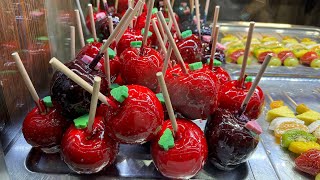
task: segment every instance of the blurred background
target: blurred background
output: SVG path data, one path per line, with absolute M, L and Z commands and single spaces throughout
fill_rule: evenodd
M 17 132 L 19 127 L 13 125 L 23 120 L 20 117 L 34 105 L 26 88 L 17 70 L 11 55 L 14 51 L 18 51 L 34 85 L 41 97 L 45 96 L 48 91 L 52 69 L 47 64 L 52 55 L 65 62 L 70 60 L 69 39 L 70 29 L 70 25 L 75 25 L 74 9 L 82 9 L 84 18 L 87 13 L 86 4 L 91 1 L 88 0 L 2 0 L 0 2 L 0 130 L 6 125 L 5 129 L 1 134 L 1 139 L 5 147 L 15 137 L 9 133 Z M 211 0 L 208 13 L 208 21 L 213 18 L 213 10 L 216 5 L 220 5 L 220 12 L 219 21 L 250 21 L 274 23 L 279 23 L 314 26 L 320 26 L 319 16 L 320 14 L 320 1 L 312 0 Z M 175 10 L 185 4 L 192 9 L 192 0 L 176 0 L 174 4 Z M 201 12 L 203 14 L 206 0 L 200 0 Z M 85 37 L 91 37 L 87 29 L 84 29 Z M 112 5 L 115 1 L 107 1 Z M 93 2 L 94 7 L 97 1 Z

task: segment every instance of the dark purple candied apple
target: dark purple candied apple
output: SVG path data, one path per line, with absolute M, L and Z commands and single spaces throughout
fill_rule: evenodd
M 220 169 L 225 170 L 231 170 L 235 168 L 239 165 L 244 162 L 249 158 L 256 148 L 259 142 L 259 136 L 245 128 L 245 124 L 250 120 L 244 115 L 238 117 L 237 113 L 233 113 L 229 111 L 222 109 L 218 109 L 214 114 L 210 116 L 206 125 L 205 131 L 205 135 L 208 143 L 209 151 L 209 161 L 215 166 Z
M 108 21 L 108 16 L 106 16 L 106 17 L 96 22 L 96 26 L 98 37 L 99 35 L 100 40 L 107 39 L 110 35 L 109 25 L 108 23 L 109 19 Z M 112 16 L 113 25 L 114 29 L 118 24 L 120 20 L 121 19 L 117 16 Z
M 60 113 L 67 118 L 73 119 L 81 116 L 89 112 L 91 98 L 91 94 L 84 89 L 80 86 L 70 79 L 60 71 L 56 71 L 52 79 L 50 86 L 50 91 L 52 100 L 54 104 L 58 104 L 61 108 Z M 107 92 L 107 83 L 105 79 L 106 76 L 103 74 L 101 70 L 93 70 L 89 68 L 87 64 L 80 60 L 76 59 L 66 64 L 66 66 L 83 79 L 91 85 L 93 85 L 95 75 L 98 76 L 102 79 L 101 83 L 100 92 L 105 93 Z
M 203 42 L 202 44 L 203 48 L 203 51 L 202 62 L 205 63 L 207 62 L 207 59 L 209 59 L 211 55 L 211 49 L 212 45 L 211 41 L 210 43 Z M 218 60 L 224 64 L 226 63 L 226 57 L 224 51 L 221 49 L 220 49 L 217 47 L 214 57 L 217 61 Z

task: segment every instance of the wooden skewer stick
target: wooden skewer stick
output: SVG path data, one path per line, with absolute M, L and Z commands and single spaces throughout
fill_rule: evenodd
M 204 15 L 205 15 L 204 19 L 205 23 L 207 21 L 207 17 L 210 3 L 210 0 L 206 0 L 205 10 Z
M 93 11 L 92 4 L 88 4 L 89 13 L 91 28 L 92 34 L 95 41 L 98 41 L 98 38 L 97 37 L 95 25 Z
M 87 91 L 91 93 L 92 95 L 93 91 L 93 87 L 88 83 L 71 70 L 57 59 L 54 56 L 49 62 L 51 65 L 60 71 L 68 77 L 79 85 Z M 104 103 L 105 104 L 110 106 L 110 104 L 107 100 L 109 99 L 101 93 L 99 91 L 99 95 L 98 96 L 100 101 Z
M 126 30 L 130 21 L 135 17 L 135 15 L 144 3 L 141 0 L 139 1 L 138 2 L 132 12 L 131 12 L 129 17 L 124 25 L 121 29 L 119 29 L 118 33 L 115 39 L 115 40 L 117 44 L 120 40 L 122 36 Z M 116 30 L 119 25 L 118 25 L 115 30 L 116 32 Z
M 216 6 L 215 8 L 213 20 L 213 24 L 212 27 L 216 27 L 218 20 L 219 14 L 220 6 Z M 214 31 L 213 30 L 211 36 L 213 39 L 214 33 Z
M 87 129 L 90 134 L 92 132 L 92 128 L 95 118 L 97 106 L 98 101 L 98 97 L 100 90 L 101 78 L 97 76 L 95 78 L 94 76 L 93 91 L 91 98 L 90 108 L 89 113 L 89 117 Z
M 239 81 L 244 82 L 243 79 L 245 75 L 245 72 L 247 64 L 247 60 L 250 52 L 250 48 L 251 44 L 252 36 L 254 28 L 255 22 L 250 22 L 249 30 L 248 32 L 247 39 L 246 43 L 245 50 L 243 58 L 242 67 L 240 72 Z
M 248 92 L 244 100 L 241 105 L 239 113 L 239 116 L 243 114 L 245 111 L 249 102 L 253 94 L 265 71 L 270 61 L 272 56 L 269 53 L 265 58 L 263 63 L 257 75 Z
M 170 58 L 173 50 L 171 44 L 169 44 L 168 50 L 166 55 L 165 60 L 164 62 L 162 71 L 163 75 L 165 75 L 168 67 L 169 65 L 171 68 Z
M 161 22 L 168 37 L 168 39 L 178 60 L 180 63 L 182 71 L 186 74 L 188 74 L 188 71 L 184 62 L 179 51 L 175 42 L 169 29 L 167 25 L 164 17 L 161 11 L 158 12 L 158 14 L 160 19 L 160 23 Z
M 168 25 L 170 32 L 171 32 L 172 27 L 173 23 L 172 19 L 170 18 Z M 166 34 L 165 33 L 164 40 L 164 44 L 167 44 L 168 38 Z M 160 22 L 160 24 L 161 24 L 161 23 Z
M 199 37 L 200 41 L 202 40 L 201 37 L 201 24 L 200 11 L 200 7 L 199 0 L 195 0 L 196 12 L 197 25 L 198 33 L 199 33 Z
M 134 0 L 128 0 L 128 8 L 134 8 L 132 4 L 132 1 Z M 131 19 L 130 22 L 129 27 L 132 28 L 133 28 L 133 19 Z
M 126 23 L 131 14 L 133 10 L 132 8 L 128 8 L 128 9 L 125 14 L 122 18 L 121 20 L 114 30 L 113 33 L 111 33 L 109 37 L 105 43 L 104 43 L 99 52 L 100 54 L 104 52 L 105 52 L 106 48 L 110 46 L 111 44 L 115 39 L 115 38 L 118 34 L 118 33 Z
M 268 98 L 271 102 L 274 101 L 274 100 L 269 93 L 266 93 L 266 94 Z
M 173 10 L 171 5 L 170 4 L 169 0 L 165 0 L 166 5 L 167 5 L 170 17 L 172 20 L 175 27 L 178 39 L 181 39 L 181 32 L 178 24 L 175 18 Z
M 215 55 L 217 43 L 218 39 L 219 29 L 220 26 L 218 25 L 217 24 L 215 28 L 212 28 L 212 31 L 214 31 L 213 41 L 212 43 L 211 54 L 210 58 L 209 69 L 212 70 L 214 62 Z
M 142 43 L 142 47 L 146 45 L 147 43 L 148 34 L 150 27 L 150 23 L 152 15 L 152 8 L 153 10 L 155 0 L 149 0 L 148 13 L 147 11 L 146 23 L 144 29 L 143 39 Z
M 81 22 L 84 28 L 85 32 L 86 35 L 90 34 L 90 33 L 87 28 L 86 25 L 85 18 L 81 7 L 80 0 L 76 0 L 76 5 L 79 11 L 81 19 Z
M 113 24 L 114 26 L 112 16 L 108 16 L 108 25 L 110 34 L 112 34 L 114 30 L 114 27 Z
M 117 13 L 118 9 L 118 0 L 115 0 L 115 8 L 114 6 L 115 10 L 115 13 Z
M 154 31 L 157 37 L 158 42 L 160 47 L 164 54 L 167 54 L 167 51 L 165 45 L 163 41 L 160 33 L 156 23 L 154 19 L 151 20 Z
M 15 61 L 17 67 L 31 95 L 33 100 L 36 104 L 38 108 L 41 113 L 45 113 L 46 112 L 44 108 L 43 110 L 42 107 L 40 103 L 40 99 L 36 91 L 28 74 L 24 66 L 18 53 L 17 52 L 13 52 L 15 53 L 12 53 L 12 56 Z
M 158 23 L 159 27 L 160 28 L 158 28 L 163 38 L 165 37 L 165 33 L 163 27 L 161 23 Z M 156 13 L 157 20 L 159 20 L 158 14 Z
M 166 84 L 165 83 L 164 77 L 162 73 L 163 72 L 158 72 L 156 75 L 158 79 L 158 81 L 160 85 L 161 89 L 165 102 L 166 108 L 167 108 L 170 119 L 172 126 L 174 132 L 173 133 L 174 135 L 178 131 L 178 127 L 174 113 L 170 98 L 167 88 Z
M 194 11 L 194 0 L 189 0 L 190 4 L 190 9 L 192 15 Z
M 171 6 L 174 7 L 175 0 L 171 0 Z
M 70 26 L 70 43 L 71 55 L 71 59 L 74 59 L 75 57 L 75 53 L 76 55 L 75 50 L 75 28 L 74 26 Z
M 106 77 L 108 84 L 108 89 L 111 89 L 111 79 L 110 64 L 110 60 L 108 52 L 108 47 L 104 54 L 104 67 L 106 75 Z M 104 44 L 106 40 L 103 40 Z
M 291 102 L 296 106 L 298 106 L 298 104 L 285 92 L 282 93 L 289 99 L 290 103 Z
M 99 12 L 100 9 L 100 0 L 97 0 L 96 2 L 97 4 L 96 5 Z
M 81 47 L 84 47 L 85 46 L 85 42 L 83 34 L 83 31 L 81 23 L 80 15 L 79 10 L 75 10 L 76 17 L 76 21 L 78 32 L 81 45 Z

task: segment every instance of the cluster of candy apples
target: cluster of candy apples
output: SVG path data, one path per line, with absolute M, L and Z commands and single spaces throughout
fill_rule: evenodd
M 124 34 L 135 30 L 124 25 L 132 20 L 138 9 L 144 4 L 140 0 L 133 10 L 129 8 L 119 23 L 104 44 L 96 42 L 85 45 L 71 62 L 64 64 L 54 58 L 49 62 L 57 69 L 51 81 L 50 92 L 52 103 L 46 97 L 44 100 L 34 99 L 37 105 L 27 116 L 23 125 L 23 134 L 29 144 L 46 152 L 55 152 L 60 149 L 61 154 L 66 164 L 74 171 L 78 173 L 94 173 L 113 163 L 119 150 L 119 144 L 142 144 L 151 141 L 151 155 L 158 170 L 165 176 L 171 178 L 191 178 L 201 170 L 208 156 L 211 163 L 222 169 L 231 169 L 246 161 L 258 145 L 261 128 L 256 121 L 264 105 L 264 95 L 262 91 L 257 85 L 271 57 L 268 56 L 254 82 L 246 82 L 244 73 L 238 80 L 231 80 L 229 75 L 214 58 L 217 36 L 213 39 L 211 56 L 208 62 L 203 63 L 198 56 L 202 53 L 197 51 L 199 38 L 188 31 L 181 33 L 175 21 L 176 39 L 172 34 L 162 13 L 153 16 L 151 11 L 147 11 L 144 29 L 146 33 L 142 33 L 141 42 Z M 160 49 L 153 49 L 148 42 L 148 34 L 151 21 Z M 191 121 L 197 119 L 209 119 L 204 132 Z M 97 91 L 97 76 L 102 79 Z M 169 14 L 173 17 L 172 7 L 168 6 Z M 165 100 L 165 109 L 161 104 L 162 95 Z M 165 33 L 161 34 L 158 29 L 161 25 Z M 183 117 L 176 120 L 174 112 Z M 149 3 L 148 10 L 153 9 L 153 3 Z M 168 40 L 168 44 L 164 44 L 161 37 Z M 164 118 L 167 111 L 170 121 Z M 120 41 L 113 43 L 116 38 L 120 36 Z M 157 76 L 161 70 L 164 76 Z M 123 27 L 125 31 L 119 32 Z M 114 52 L 115 48 L 119 56 Z

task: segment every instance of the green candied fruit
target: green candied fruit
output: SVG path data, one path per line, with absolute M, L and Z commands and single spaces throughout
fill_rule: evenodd
M 298 59 L 297 59 L 293 57 L 289 57 L 285 59 L 284 62 L 284 66 L 290 67 L 294 67 L 299 65 L 299 63 Z
M 162 93 L 158 93 L 157 95 L 156 93 L 156 96 L 161 103 L 164 104 L 165 104 L 165 102 L 164 97 Z
M 243 55 L 239 57 L 238 56 L 237 63 L 238 64 L 242 65 L 244 56 Z M 251 65 L 252 61 L 252 60 L 249 56 L 247 60 L 247 65 Z
M 302 142 L 317 141 L 317 138 L 311 134 L 305 131 L 294 129 L 293 130 L 289 130 L 284 133 L 281 137 L 281 146 L 284 147 L 288 148 L 291 142 Z
M 140 48 L 142 45 L 142 41 L 131 41 L 130 44 L 130 46 L 136 48 Z
M 43 101 L 46 107 L 50 108 L 53 107 L 53 102 L 52 104 L 51 96 L 47 96 L 43 98 Z
M 312 61 L 310 65 L 312 68 L 320 68 L 320 59 L 316 59 Z
M 85 114 L 87 115 L 84 115 L 73 120 L 74 124 L 77 129 L 83 129 L 87 127 L 89 119 L 89 114 Z
M 189 69 L 192 71 L 197 70 L 203 68 L 203 66 L 202 62 L 198 62 L 190 64 L 189 65 Z
M 276 57 L 272 57 L 268 65 L 269 66 L 281 66 L 282 64 L 281 60 L 280 59 Z
M 191 30 L 187 30 L 181 33 L 181 37 L 184 39 L 190 37 L 192 35 L 192 31 Z

